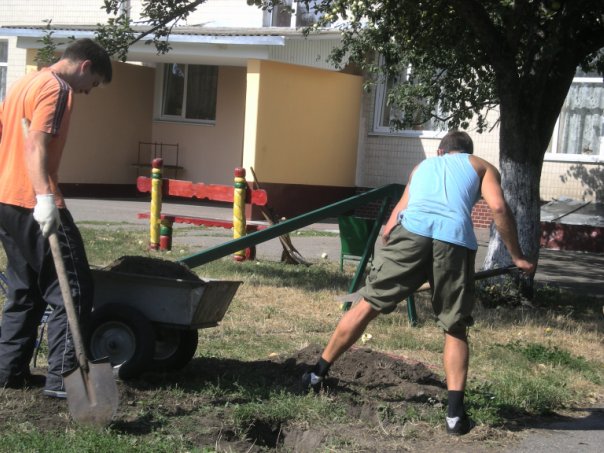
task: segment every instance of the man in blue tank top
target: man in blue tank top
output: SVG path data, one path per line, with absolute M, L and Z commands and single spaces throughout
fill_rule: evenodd
M 364 287 L 359 292 L 363 299 L 342 317 L 315 367 L 303 376 L 304 384 L 318 391 L 332 363 L 360 338 L 370 321 L 381 313 L 387 314 L 393 311 L 398 303 L 417 290 L 424 282 L 429 281 L 432 291 L 432 304 L 438 325 L 444 330 L 444 347 L 443 358 L 448 394 L 447 433 L 457 435 L 465 434 L 474 426 L 464 410 L 464 396 L 469 360 L 467 330 L 473 323 L 475 257 L 477 245 L 471 218 L 472 208 L 481 196 L 492 211 L 494 222 L 516 266 L 531 276 L 535 271 L 535 264 L 524 257 L 519 244 L 515 220 L 504 198 L 500 183 L 500 174 L 494 166 L 473 154 L 473 143 L 467 132 L 451 131 L 443 138 L 439 146 L 437 157 L 426 159 L 414 168 L 402 197 L 395 207 L 383 231 L 384 246 L 377 251 Z

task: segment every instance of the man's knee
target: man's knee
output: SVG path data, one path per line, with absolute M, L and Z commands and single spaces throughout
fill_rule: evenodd
M 380 311 L 365 299 L 363 297 L 356 306 L 359 311 L 360 315 L 365 319 L 371 321 L 380 314 Z

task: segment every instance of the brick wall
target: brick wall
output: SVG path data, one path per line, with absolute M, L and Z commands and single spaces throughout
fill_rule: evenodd
M 355 217 L 374 219 L 376 218 L 382 205 L 382 201 L 380 200 L 378 201 L 374 201 L 358 207 L 354 209 L 354 213 L 352 213 Z M 396 199 L 391 202 L 387 209 L 384 224 L 388 219 L 392 210 L 396 204 L 400 200 Z M 369 190 L 369 188 L 356 187 L 356 194 L 361 194 Z
M 490 226 L 493 220 L 492 214 L 485 201 L 481 199 L 474 207 L 472 213 L 472 220 L 474 227 L 479 229 L 491 227 Z

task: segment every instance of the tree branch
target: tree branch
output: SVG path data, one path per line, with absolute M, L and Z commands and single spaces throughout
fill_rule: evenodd
M 491 20 L 484 7 L 482 1 L 476 0 L 450 0 L 450 2 L 457 13 L 459 20 L 468 23 L 480 43 L 486 58 L 497 74 L 502 74 L 510 71 L 510 67 L 515 69 L 514 60 L 514 54 L 503 34 L 497 28 Z M 515 76 L 516 71 L 512 72 Z
M 208 0 L 195 0 L 189 4 L 177 9 L 171 14 L 162 18 L 157 24 L 148 30 L 140 33 L 137 37 L 128 44 L 129 47 L 135 43 L 139 41 L 145 37 L 151 34 L 155 34 L 155 32 L 165 27 L 169 23 L 173 21 L 178 20 L 184 15 L 196 10 L 197 7 L 203 3 L 204 3 Z M 171 26 L 167 36 L 166 34 L 166 39 L 168 39 L 172 28 Z

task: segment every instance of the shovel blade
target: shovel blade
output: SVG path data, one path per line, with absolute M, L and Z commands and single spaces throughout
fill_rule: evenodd
M 119 396 L 116 383 L 111 365 L 107 358 L 94 361 L 88 361 L 88 372 L 79 367 L 63 375 L 67 398 L 69 413 L 76 422 L 99 427 L 104 427 L 108 425 L 116 414 L 119 401 Z

